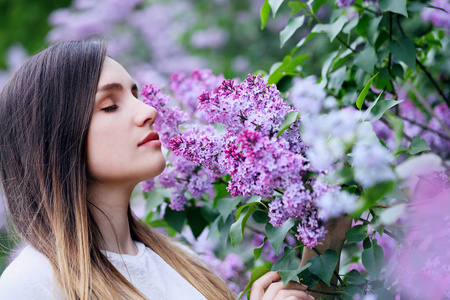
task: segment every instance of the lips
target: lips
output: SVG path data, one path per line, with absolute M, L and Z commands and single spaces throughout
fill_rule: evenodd
M 157 132 L 151 132 L 137 145 L 140 146 L 149 142 L 154 141 L 159 141 L 159 136 Z

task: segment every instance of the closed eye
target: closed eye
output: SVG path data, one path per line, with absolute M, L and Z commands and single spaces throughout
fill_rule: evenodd
M 117 105 L 114 105 L 101 109 L 106 112 L 111 112 L 119 108 L 118 107 Z

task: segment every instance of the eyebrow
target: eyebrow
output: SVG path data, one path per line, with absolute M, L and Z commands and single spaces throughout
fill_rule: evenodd
M 97 93 L 114 90 L 123 90 L 123 86 L 119 83 L 110 83 L 102 86 L 97 89 Z M 137 91 L 138 89 L 136 84 L 133 84 L 131 88 L 132 91 Z

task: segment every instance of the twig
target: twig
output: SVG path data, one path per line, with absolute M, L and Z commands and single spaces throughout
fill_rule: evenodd
M 422 128 L 424 130 L 432 132 L 438 135 L 442 138 L 450 141 L 450 136 L 448 136 L 438 131 L 427 126 L 412 119 L 398 115 L 397 117 L 406 121 L 412 124 Z
M 338 292 L 331 292 L 319 291 L 308 288 L 307 291 L 320 294 L 331 295 L 338 295 L 336 296 L 342 295 L 342 291 Z
M 439 86 L 436 81 L 428 71 L 424 65 L 416 58 L 416 62 L 429 79 L 434 87 L 436 88 L 438 92 L 445 102 L 450 109 L 450 99 L 447 98 L 440 87 Z M 403 36 L 405 35 L 404 31 L 399 20 L 398 15 L 397 17 L 397 23 L 400 30 Z
M 439 123 L 442 127 L 445 132 L 450 136 L 450 128 L 448 128 L 444 122 L 437 116 L 427 101 L 420 93 L 414 85 L 409 81 L 408 82 L 409 86 L 419 101 L 423 106 Z
M 305 5 L 305 8 L 304 8 L 309 15 L 316 20 L 319 24 L 323 24 L 323 22 L 311 11 Z M 356 53 L 356 50 L 355 50 L 348 44 L 338 36 L 336 36 L 336 39 L 350 50 L 354 53 Z M 303 2 L 302 4 L 304 4 Z
M 450 109 L 450 99 L 446 97 L 442 90 L 439 86 L 436 81 L 428 71 L 424 65 L 416 58 L 416 62 L 429 79 L 445 102 Z
M 383 232 L 387 235 L 391 237 L 397 241 L 401 243 L 404 243 L 404 240 L 390 231 L 386 229 L 383 229 Z M 359 220 L 363 222 L 363 223 L 367 225 L 372 224 L 372 223 L 362 218 L 359 218 Z

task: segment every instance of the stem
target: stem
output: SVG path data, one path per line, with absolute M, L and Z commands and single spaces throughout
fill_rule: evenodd
M 404 240 L 390 231 L 386 229 L 383 229 L 383 232 L 387 235 L 391 237 L 397 241 L 401 243 L 404 243 Z M 363 222 L 363 223 L 367 225 L 372 224 L 372 223 L 362 218 L 359 218 L 359 220 Z
M 275 191 L 283 195 L 284 195 L 284 192 L 277 188 L 275 188 L 274 191 Z
M 437 83 L 430 73 L 428 71 L 424 65 L 416 58 L 416 62 L 429 79 L 434 86 L 437 90 L 439 94 L 443 99 L 449 108 L 450 108 L 450 99 L 446 97 L 442 90 Z
M 438 131 L 427 126 L 412 119 L 398 115 L 399 118 L 404 120 L 412 124 L 422 128 L 424 130 L 432 132 L 438 135 L 442 138 L 450 141 L 450 136 L 448 136 Z
M 410 89 L 411 89 L 419 101 L 427 111 L 429 113 L 437 120 L 442 127 L 445 132 L 450 136 L 450 128 L 448 128 L 444 122 L 437 116 L 427 101 L 420 93 L 414 85 L 409 81 L 408 81 Z
M 439 86 L 436 81 L 429 72 L 423 64 L 416 58 L 416 62 L 429 79 L 434 87 L 436 88 L 439 94 L 443 99 L 449 108 L 450 108 L 450 99 L 446 97 L 442 90 Z M 404 31 L 399 20 L 398 15 L 397 17 L 397 23 L 400 30 L 403 36 L 405 35 Z
M 304 8 L 306 12 L 320 24 L 324 24 L 323 23 L 306 5 Z M 356 51 L 348 44 L 338 36 L 336 36 L 336 39 L 350 50 L 354 53 L 356 53 Z M 305 4 L 301 2 L 302 1 L 298 1 L 300 2 L 303 4 Z
M 342 295 L 342 292 L 331 292 L 319 291 L 308 288 L 307 291 L 320 294 L 331 295 L 335 295 L 337 296 Z
M 363 7 L 362 5 L 354 3 L 353 5 L 352 3 L 352 5 L 363 9 L 376 15 L 378 16 L 382 15 L 380 13 L 371 9 L 367 7 Z

